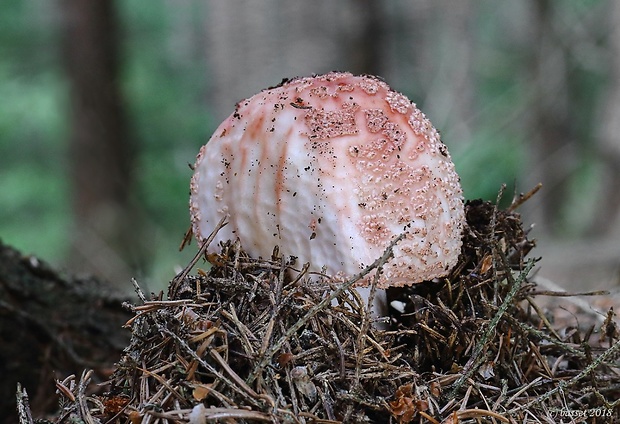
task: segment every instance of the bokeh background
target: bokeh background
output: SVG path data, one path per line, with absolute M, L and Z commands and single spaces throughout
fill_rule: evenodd
M 537 272 L 541 280 L 574 288 L 614 287 L 619 284 L 620 244 L 620 2 L 612 0 L 311 0 L 118 0 L 3 0 L 0 6 L 0 240 L 68 270 L 95 273 L 120 288 L 131 289 L 129 279 L 136 276 L 148 289 L 160 290 L 195 252 L 195 244 L 180 253 L 178 247 L 188 226 L 188 184 L 195 155 L 221 120 L 232 112 L 236 102 L 286 78 L 336 70 L 376 74 L 414 101 L 439 129 L 460 174 L 466 198 L 495 199 L 502 184 L 507 184 L 503 204 L 509 203 L 514 193 L 525 192 L 541 181 L 544 188 L 520 210 L 540 245 L 533 254 L 543 257 Z

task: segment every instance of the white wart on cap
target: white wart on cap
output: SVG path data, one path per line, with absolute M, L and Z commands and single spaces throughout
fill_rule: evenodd
M 238 238 L 249 255 L 268 257 L 276 244 L 284 255 L 296 255 L 301 263 L 310 262 L 312 270 L 319 271 L 325 266 L 328 274 L 341 278 L 352 276 L 379 257 L 393 238 L 404 232 L 407 236 L 394 247 L 394 257 L 384 267 L 379 287 L 410 285 L 446 275 L 456 263 L 461 249 L 461 235 L 464 222 L 464 206 L 459 179 L 449 154 L 438 133 L 422 112 L 403 95 L 392 90 L 381 80 L 368 76 L 356 76 L 346 73 L 330 73 L 325 75 L 289 80 L 238 103 L 235 112 L 224 121 L 198 155 L 191 183 L 190 209 L 193 231 L 200 243 L 208 236 L 222 217 L 226 216 L 230 223 L 219 231 L 211 249 L 216 252 L 218 242 Z

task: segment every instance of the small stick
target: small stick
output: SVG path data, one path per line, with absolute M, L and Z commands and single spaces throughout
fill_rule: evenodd
M 80 416 L 80 418 L 88 424 L 95 424 L 95 420 L 93 418 L 87 405 L 86 398 L 86 391 L 87 387 L 90 382 L 93 370 L 85 370 L 82 374 L 78 386 L 76 398 L 78 405 Z
M 330 334 L 334 340 L 338 349 L 339 353 L 340 363 L 340 367 L 339 371 L 340 375 L 340 380 L 343 381 L 345 380 L 345 356 L 342 345 L 335 331 L 331 330 Z
M 179 251 L 183 251 L 184 247 L 190 244 L 193 234 L 193 230 L 191 225 L 186 232 L 179 247 Z
M 170 297 L 174 295 L 178 289 L 181 283 L 186 277 L 190 271 L 195 265 L 198 261 L 205 253 L 207 249 L 210 244 L 215 238 L 220 229 L 226 225 L 226 217 L 223 217 L 218 223 L 207 239 L 202 243 L 201 247 L 197 253 L 187 266 L 183 270 L 183 271 L 173 278 L 168 292 Z
M 529 296 L 549 296 L 562 297 L 585 296 L 609 296 L 610 292 L 608 290 L 604 290 L 581 292 L 555 291 L 543 290 L 535 290 L 530 292 L 529 291 Z
M 19 424 L 35 424 L 32 417 L 29 402 L 29 398 L 26 389 L 22 388 L 21 384 L 17 382 L 17 390 L 16 394 L 17 402 L 17 407 L 19 419 Z
M 139 298 L 142 302 L 142 303 L 146 303 L 147 301 L 147 299 L 144 293 L 140 287 L 136 279 L 135 278 L 131 278 L 132 285 L 134 286 L 134 289 Z
M 535 311 L 542 322 L 549 331 L 552 336 L 556 337 L 559 341 L 561 338 L 557 332 L 553 328 L 551 324 L 541 309 L 531 296 L 525 296 L 528 303 Z
M 528 192 L 524 194 L 522 193 L 514 197 L 512 202 L 510 206 L 508 207 L 507 211 L 512 212 L 515 210 L 528 200 L 539 191 L 542 187 L 542 183 L 538 183 L 537 185 Z
M 362 357 L 365 345 L 365 341 L 370 324 L 371 316 L 371 308 L 374 302 L 377 286 L 381 271 L 381 263 L 375 274 L 370 289 L 370 291 L 367 302 L 361 309 L 362 315 L 362 321 L 357 339 L 357 350 L 355 372 L 355 378 L 353 386 L 354 391 L 360 387 L 360 380 L 363 357 Z

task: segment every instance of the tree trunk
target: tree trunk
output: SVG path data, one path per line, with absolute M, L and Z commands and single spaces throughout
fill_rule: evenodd
M 423 49 L 418 60 L 418 66 L 428 78 L 424 87 L 424 110 L 438 129 L 450 129 L 449 143 L 467 143 L 471 138 L 472 131 L 470 127 L 475 104 L 475 83 L 472 60 L 475 56 L 475 21 L 477 13 L 477 3 L 470 0 L 460 0 L 456 2 L 449 0 L 436 0 L 431 3 L 430 18 L 420 19 L 420 24 L 425 25 L 424 32 L 430 35 L 420 48 Z
M 72 206 L 75 224 L 75 230 L 70 263 L 77 268 L 100 275 L 111 280 L 127 280 L 132 263 L 130 249 L 132 236 L 135 232 L 134 214 L 129 195 L 132 184 L 132 169 L 135 153 L 128 131 L 119 81 L 118 40 L 118 24 L 114 2 L 110 0 L 62 0 L 63 13 L 64 57 L 70 90 L 71 111 L 70 165 L 73 199 Z
M 543 183 L 543 191 L 539 197 L 537 209 L 527 209 L 536 223 L 540 225 L 539 229 L 554 234 L 562 228 L 558 225 L 562 209 L 566 203 L 568 178 L 574 170 L 575 162 L 575 146 L 568 120 L 569 100 L 567 96 L 569 89 L 566 53 L 554 35 L 553 28 L 554 3 L 549 0 L 533 0 L 531 3 L 533 19 L 530 42 L 534 53 L 529 60 L 529 73 L 531 77 L 530 91 L 532 92 L 528 124 L 523 130 L 527 133 L 532 133 L 529 137 L 530 163 L 531 168 L 522 191 L 525 191 L 539 183 Z
M 594 229 L 600 234 L 612 234 L 616 237 L 620 235 L 620 105 L 620 28 L 618 24 L 620 20 L 620 2 L 610 2 L 609 25 L 609 47 L 610 69 L 608 77 L 609 87 L 607 99 L 603 102 L 604 106 L 602 113 L 601 132 L 599 140 L 599 152 L 604 168 L 604 178 L 602 184 L 602 199 L 599 215 Z
M 385 68 L 385 26 L 387 17 L 383 9 L 383 3 L 379 0 L 356 0 L 353 3 L 355 13 L 359 19 L 358 31 L 354 34 L 352 39 L 349 44 L 351 72 L 355 74 L 360 74 L 383 75 Z

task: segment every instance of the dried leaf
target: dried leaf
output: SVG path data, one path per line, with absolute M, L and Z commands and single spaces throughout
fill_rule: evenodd
M 192 392 L 193 398 L 198 401 L 201 401 L 205 399 L 209 394 L 211 390 L 211 384 L 196 384 Z
M 105 398 L 102 401 L 104 408 L 104 413 L 108 416 L 113 416 L 117 414 L 123 410 L 127 406 L 130 401 L 130 398 L 126 396 L 111 396 L 113 397 Z

